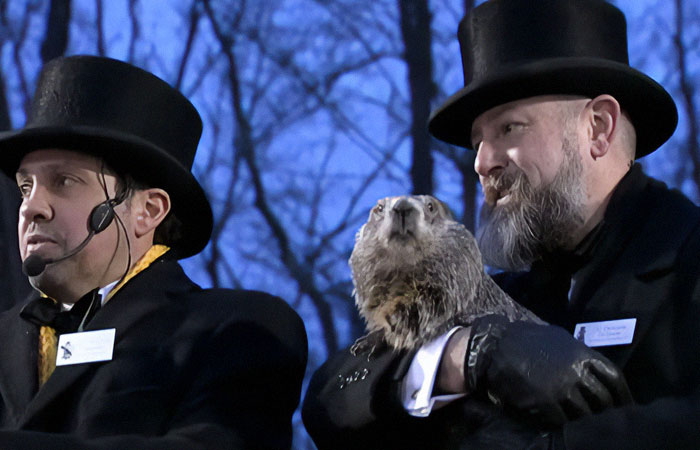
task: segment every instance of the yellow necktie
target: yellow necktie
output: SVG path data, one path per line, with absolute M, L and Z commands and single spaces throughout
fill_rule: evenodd
M 39 375 L 39 387 L 43 386 L 54 371 L 57 353 L 57 338 L 55 330 L 51 327 L 47 326 L 41 326 L 39 336 L 38 377 Z

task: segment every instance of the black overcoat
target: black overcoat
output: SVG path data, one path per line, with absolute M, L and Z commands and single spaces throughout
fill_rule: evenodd
M 202 290 L 186 276 L 177 262 L 161 258 L 131 280 L 98 311 L 84 331 L 116 328 L 112 361 L 59 366 L 37 393 L 37 326 L 19 317 L 21 305 L 0 315 L 0 449 L 281 449 L 291 447 L 291 417 L 298 403 L 307 355 L 305 327 L 294 311 L 280 299 L 260 292 L 218 289 Z
M 622 368 L 635 400 L 635 405 L 610 410 L 566 424 L 562 429 L 566 449 L 661 449 L 700 448 L 700 210 L 681 194 L 644 175 L 639 166 L 634 166 L 617 187 L 606 212 L 600 239 L 593 251 L 592 258 L 575 276 L 570 302 L 561 303 L 552 298 L 553 288 L 546 274 L 531 272 L 500 277 L 499 282 L 512 296 L 547 320 L 571 331 L 576 323 L 633 318 L 637 321 L 632 344 L 596 348 Z M 320 449 L 338 449 L 337 441 L 343 443 L 343 448 L 438 448 L 444 423 L 452 423 L 461 411 L 459 403 L 436 411 L 427 419 L 409 418 L 398 405 L 396 391 L 412 356 L 385 352 L 372 359 L 354 357 L 345 351 L 335 355 L 315 373 L 306 396 L 303 411 L 305 425 Z M 494 429 L 486 431 L 494 436 L 508 433 Z M 458 420 L 471 420 L 469 411 Z M 338 380 L 350 378 L 342 387 Z

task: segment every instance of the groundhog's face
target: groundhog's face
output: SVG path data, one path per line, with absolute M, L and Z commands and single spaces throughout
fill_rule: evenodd
M 414 263 L 423 258 L 433 250 L 435 244 L 444 234 L 444 228 L 449 223 L 454 223 L 453 216 L 445 204 L 433 197 L 427 196 L 405 196 L 389 197 L 379 200 L 371 210 L 367 223 L 357 232 L 355 251 L 370 254 L 375 258 L 386 258 L 390 260 L 399 259 L 391 263 Z
M 441 324 L 449 317 L 457 306 L 469 301 L 469 297 L 484 275 L 480 254 L 473 236 L 462 224 L 454 220 L 449 210 L 443 203 L 431 196 L 403 196 L 382 199 L 373 207 L 367 222 L 356 235 L 356 241 L 350 260 L 356 304 L 370 331 L 383 331 L 386 341 L 397 348 L 409 348 L 427 324 L 434 319 Z

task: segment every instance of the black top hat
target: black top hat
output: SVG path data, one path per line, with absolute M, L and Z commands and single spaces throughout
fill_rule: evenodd
M 86 56 L 59 57 L 47 63 L 41 71 L 25 128 L 0 134 L 0 169 L 12 179 L 23 156 L 36 149 L 55 148 L 79 151 L 103 157 L 109 166 L 118 172 L 131 174 L 137 181 L 166 190 L 171 198 L 172 210 L 183 224 L 183 237 L 176 242 L 168 242 L 179 258 L 195 255 L 205 247 L 210 237 L 213 222 L 211 208 L 203 190 L 190 171 L 202 129 L 202 122 L 195 108 L 182 94 L 154 75 L 124 62 L 102 57 Z
M 461 21 L 458 36 L 461 47 L 465 86 L 434 112 L 429 123 L 430 132 L 436 137 L 449 143 L 471 148 L 471 127 L 475 118 L 489 109 L 508 102 L 539 95 L 561 94 L 594 97 L 601 94 L 610 94 L 620 102 L 622 108 L 629 113 L 637 134 L 636 158 L 652 152 L 672 135 L 678 120 L 675 104 L 664 88 L 649 77 L 629 66 L 625 17 L 617 8 L 601 0 L 491 0 L 474 9 Z

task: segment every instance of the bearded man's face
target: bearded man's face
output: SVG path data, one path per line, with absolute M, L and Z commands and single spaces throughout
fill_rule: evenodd
M 486 264 L 506 270 L 525 270 L 546 251 L 572 247 L 572 236 L 583 226 L 586 189 L 583 177 L 583 166 L 572 121 L 561 116 L 561 106 L 545 97 L 536 97 L 503 105 L 488 111 L 475 120 L 472 135 L 480 139 L 474 144 L 478 151 L 475 167 L 479 174 L 485 196 L 477 239 Z

